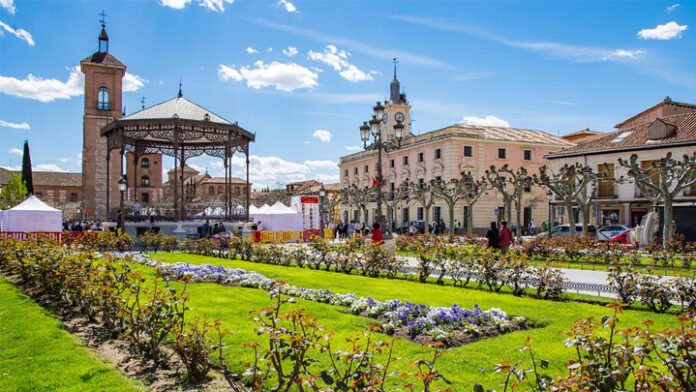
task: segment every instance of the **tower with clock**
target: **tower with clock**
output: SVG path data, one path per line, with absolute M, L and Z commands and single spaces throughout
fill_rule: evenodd
M 401 91 L 400 83 L 397 77 L 397 69 L 396 71 L 397 60 L 394 58 L 394 74 L 393 79 L 390 84 L 390 96 L 389 100 L 385 101 L 384 118 L 383 134 L 384 134 L 388 140 L 394 136 L 394 130 L 393 126 L 398 123 L 404 124 L 404 128 L 403 132 L 404 138 L 408 138 L 412 135 L 410 131 L 410 106 L 406 98 L 406 94 Z

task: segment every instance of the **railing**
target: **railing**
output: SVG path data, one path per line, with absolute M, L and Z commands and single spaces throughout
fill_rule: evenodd
M 304 231 L 298 230 L 276 231 L 269 230 L 265 231 L 255 231 L 252 236 L 255 242 L 268 243 L 273 243 L 304 242 L 308 241 L 313 237 L 319 237 L 321 234 L 321 230 L 317 229 L 305 230 Z M 333 231 L 330 229 L 324 229 L 324 238 L 329 239 L 333 238 Z
M 0 232 L 0 238 L 12 238 L 20 240 L 35 239 L 50 239 L 54 240 L 61 241 L 62 236 L 62 232 Z

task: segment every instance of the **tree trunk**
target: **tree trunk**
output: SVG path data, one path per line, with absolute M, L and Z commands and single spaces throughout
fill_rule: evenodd
M 424 232 L 429 234 L 428 227 L 430 223 L 430 208 L 423 205 L 424 211 Z
M 473 233 L 473 204 L 469 204 L 467 209 L 467 213 L 466 217 L 467 221 L 467 233 Z
M 664 221 L 663 224 L 663 243 L 662 241 L 663 249 L 667 244 L 673 237 L 672 229 L 673 211 L 673 205 L 671 197 L 665 197 L 664 202 L 663 217 Z
M 455 234 L 454 219 L 454 207 L 455 203 L 451 203 L 451 201 L 448 201 L 449 215 L 449 233 L 451 234 Z
M 576 227 L 575 217 L 573 209 L 573 203 L 572 201 L 570 202 L 566 202 L 565 204 L 568 216 L 569 224 L 570 225 L 569 229 L 569 233 L 572 238 L 576 235 L 576 230 L 575 225 Z
M 589 203 L 585 202 L 585 203 L 581 205 L 582 217 L 582 235 L 587 237 L 588 233 L 588 229 L 590 218 L 590 212 L 591 206 Z
M 522 236 L 522 221 L 521 223 L 522 215 L 522 195 L 521 195 L 517 198 L 516 203 L 516 221 L 517 229 L 516 236 L 518 240 L 518 244 Z

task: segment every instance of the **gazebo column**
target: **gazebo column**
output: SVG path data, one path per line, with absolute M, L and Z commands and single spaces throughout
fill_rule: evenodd
M 124 165 L 125 147 L 122 140 L 120 151 L 120 170 L 119 181 L 124 175 Z M 123 206 L 123 202 L 124 192 L 119 191 L 119 208 L 120 210 Z M 123 217 L 123 211 L 121 211 L 122 215 Z
M 246 150 L 246 188 L 245 186 L 246 192 L 246 220 L 248 223 L 249 219 L 250 196 L 251 188 L 250 190 L 249 177 L 249 166 L 250 158 L 249 160 L 250 148 L 249 144 L 247 141 L 245 152 Z
M 180 179 L 181 177 L 180 186 L 181 193 L 180 198 L 181 204 L 180 215 L 181 215 L 180 219 L 181 221 L 185 220 L 185 214 L 186 212 L 184 206 L 184 181 L 185 159 L 185 150 L 182 144 L 180 151 L 180 164 L 181 168 Z
M 174 170 L 173 182 L 172 186 L 173 190 L 173 201 L 174 219 L 177 220 L 179 215 L 178 208 L 178 161 L 177 157 L 178 149 L 178 145 L 174 144 L 173 148 Z
M 134 147 L 133 158 L 133 164 L 134 168 L 133 173 L 134 178 L 133 179 L 134 188 L 133 195 L 133 203 L 137 202 L 138 198 L 137 196 L 138 184 L 138 176 L 137 172 L 138 164 L 138 152 L 137 143 L 135 149 Z
M 230 207 L 229 171 L 228 169 L 229 157 L 229 148 L 226 147 L 224 157 L 224 166 L 225 174 L 224 178 L 225 182 L 225 213 L 226 219 L 229 219 L 230 211 L 229 207 Z

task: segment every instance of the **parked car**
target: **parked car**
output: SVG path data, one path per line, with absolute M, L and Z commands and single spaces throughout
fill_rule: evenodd
M 601 228 L 597 231 L 597 237 L 599 240 L 608 241 L 613 237 L 620 234 L 625 231 L 631 229 L 627 226 L 621 225 L 609 225 Z
M 396 232 L 397 234 L 401 234 L 408 235 L 408 230 L 410 225 L 413 224 L 415 225 L 417 229 L 419 234 L 424 234 L 426 226 L 424 221 L 420 220 L 414 220 L 407 223 L 409 224 L 404 224 L 398 227 L 397 226 Z
M 570 225 L 568 224 L 554 226 L 551 230 L 552 237 L 570 236 Z M 597 235 L 597 231 L 595 225 L 588 225 L 588 235 L 593 237 Z M 582 233 L 582 224 L 576 224 L 576 235 L 581 237 Z M 543 232 L 536 235 L 536 237 L 543 237 L 548 236 L 548 232 Z
M 629 228 L 627 228 L 627 229 L 616 235 L 615 235 L 610 238 L 609 242 L 614 243 L 618 243 L 626 245 L 626 244 L 630 244 L 632 243 L 633 229 Z

